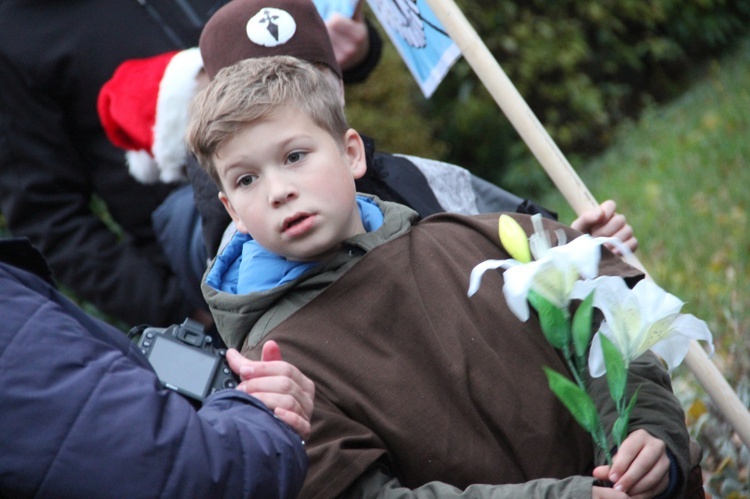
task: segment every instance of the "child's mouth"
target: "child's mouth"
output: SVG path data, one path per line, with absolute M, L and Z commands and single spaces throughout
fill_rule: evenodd
M 314 223 L 314 218 L 311 214 L 301 213 L 288 218 L 284 221 L 283 225 L 282 232 L 290 236 L 299 236 L 311 229 Z

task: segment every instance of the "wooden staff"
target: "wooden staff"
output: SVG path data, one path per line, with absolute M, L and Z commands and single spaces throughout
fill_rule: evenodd
M 462 54 L 565 198 L 577 214 L 598 206 L 599 204 L 541 124 L 453 0 L 426 0 L 449 35 L 459 48 Z M 690 340 L 690 347 L 684 362 L 749 449 L 750 447 L 750 413 L 696 340 Z M 646 272 L 636 257 L 627 258 L 629 263 Z

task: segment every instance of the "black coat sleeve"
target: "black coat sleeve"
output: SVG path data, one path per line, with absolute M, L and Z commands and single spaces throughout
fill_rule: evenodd
M 98 123 L 86 121 L 91 113 L 81 113 L 71 101 L 74 90 L 61 95 L 62 80 L 58 87 L 10 60 L 7 54 L 0 51 L 0 208 L 10 230 L 14 235 L 27 237 L 45 254 L 58 281 L 105 312 L 121 319 L 132 325 L 145 322 L 160 325 L 181 322 L 191 309 L 154 236 L 150 215 L 172 187 L 140 185 L 130 177 L 123 160 L 123 153 L 110 145 Z M 115 224 L 108 225 L 91 209 L 94 193 L 105 203 Z

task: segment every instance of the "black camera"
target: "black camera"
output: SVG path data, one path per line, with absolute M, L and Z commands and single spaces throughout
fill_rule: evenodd
M 208 395 L 223 389 L 236 387 L 240 379 L 229 368 L 225 356 L 226 350 L 222 348 L 215 348 L 211 336 L 205 334 L 203 325 L 188 318 L 181 325 L 177 324 L 164 328 L 145 327 L 142 331 L 138 346 L 148 359 L 158 376 L 163 386 L 201 403 Z

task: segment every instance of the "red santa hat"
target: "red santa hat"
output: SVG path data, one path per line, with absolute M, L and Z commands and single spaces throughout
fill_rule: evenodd
M 145 183 L 180 181 L 186 179 L 184 167 L 187 156 L 184 134 L 188 120 L 188 104 L 199 88 L 196 77 L 204 66 L 198 47 L 185 50 L 171 52 L 148 58 L 125 61 L 116 70 L 111 79 L 104 84 L 98 96 L 97 108 L 102 125 L 112 143 L 126 150 L 126 157 L 130 172 L 138 180 Z

